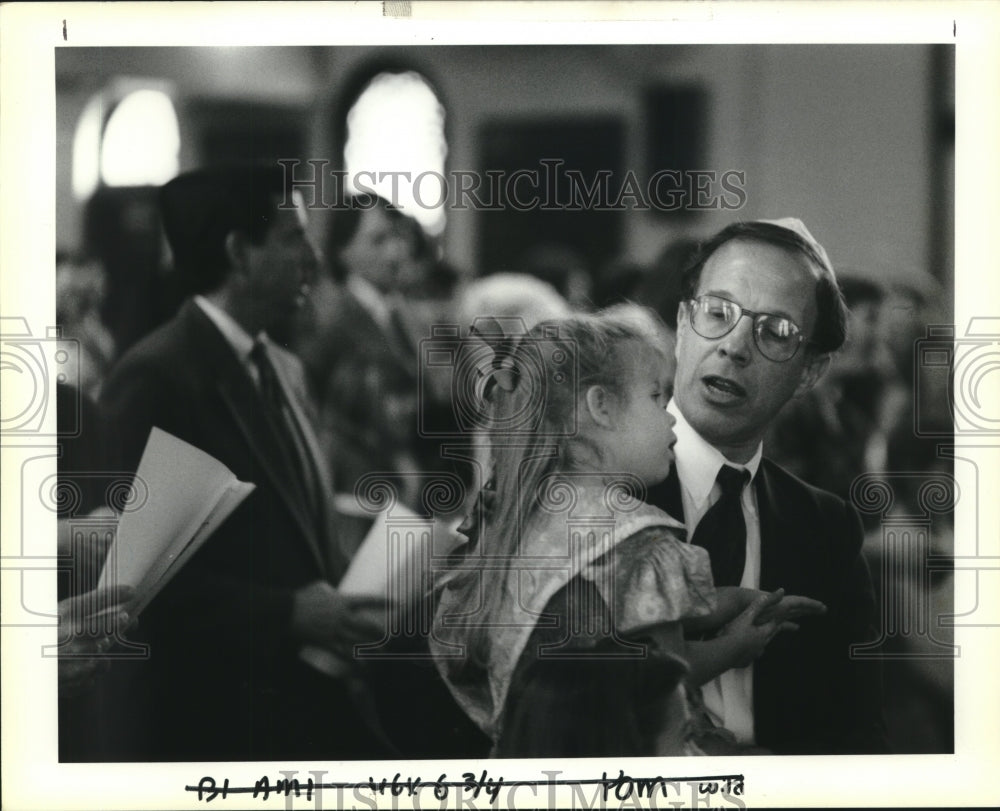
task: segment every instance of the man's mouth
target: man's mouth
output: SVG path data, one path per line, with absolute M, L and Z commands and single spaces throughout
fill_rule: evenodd
M 725 398 L 744 398 L 748 395 L 746 389 L 739 384 L 727 378 L 714 375 L 706 375 L 702 380 L 707 390 L 713 394 L 719 395 Z

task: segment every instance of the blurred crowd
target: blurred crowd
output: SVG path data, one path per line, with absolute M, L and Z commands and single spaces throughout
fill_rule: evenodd
M 434 443 L 423 443 L 416 428 L 421 407 L 424 421 L 442 420 L 440 434 L 453 414 L 452 391 L 440 389 L 443 378 L 421 366 L 420 349 L 435 325 L 454 325 L 462 338 L 478 313 L 519 319 L 525 329 L 544 319 L 629 301 L 653 308 L 668 326 L 676 326 L 681 272 L 699 244 L 694 237 L 671 241 L 649 267 L 623 258 L 592 270 L 570 247 L 550 244 L 525 251 L 523 266 L 483 276 L 453 264 L 414 218 L 374 196 L 360 207 L 336 213 L 322 269 L 296 322 L 276 339 L 295 352 L 305 365 L 340 491 L 349 492 L 365 472 L 436 470 L 440 463 Z M 933 420 L 949 425 L 946 392 L 920 392 L 921 380 L 914 363 L 914 346 L 930 324 L 946 323 L 947 315 L 939 311 L 942 292 L 933 278 L 913 269 L 897 269 L 885 274 L 860 268 L 839 267 L 837 276 L 851 311 L 848 340 L 822 381 L 810 394 L 790 405 L 768 439 L 766 452 L 802 479 L 849 499 L 852 482 L 863 473 L 940 468 L 931 443 L 921 442 L 914 429 L 914 399 L 919 395 Z M 120 351 L 105 322 L 107 281 L 98 260 L 59 257 L 57 263 L 57 318 L 63 337 L 77 341 L 79 390 L 90 400 L 98 399 L 102 381 Z M 436 390 L 418 390 L 421 379 Z

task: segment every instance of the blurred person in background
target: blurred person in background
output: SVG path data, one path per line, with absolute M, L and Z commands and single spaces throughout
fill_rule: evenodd
M 67 362 L 63 367 L 63 378 L 56 383 L 56 405 L 58 444 L 57 476 L 60 492 L 67 497 L 58 501 L 57 554 L 70 564 L 61 570 L 57 588 L 60 599 L 86 593 L 96 586 L 108 547 L 107 534 L 100 532 L 72 533 L 70 519 L 92 518 L 98 521 L 114 516 L 108 505 L 107 488 L 113 474 L 121 469 L 112 440 L 113 432 L 97 403 L 105 377 L 115 358 L 115 340 L 101 317 L 107 285 L 104 269 L 99 261 L 56 256 L 56 321 Z
M 543 242 L 528 249 L 523 255 L 517 265 L 518 270 L 533 276 L 550 285 L 576 310 L 584 311 L 592 308 L 592 279 L 586 260 L 577 250 L 561 242 Z
M 422 364 L 424 359 L 422 349 L 424 341 L 433 337 L 439 326 L 456 324 L 459 292 L 462 284 L 462 273 L 442 258 L 419 263 L 419 274 L 412 270 L 401 275 L 398 293 L 400 300 L 406 304 L 398 310 L 403 334 L 409 344 L 415 363 Z M 415 423 L 419 417 L 419 425 L 412 425 L 413 448 L 417 469 L 422 472 L 451 471 L 463 477 L 468 470 L 465 466 L 443 457 L 441 452 L 442 436 L 457 432 L 451 390 L 433 384 L 443 382 L 425 363 L 418 371 L 418 385 L 413 391 L 414 400 L 410 414 Z M 462 479 L 467 486 L 471 483 Z
M 928 552 L 945 560 L 954 553 L 954 511 L 927 512 L 919 493 L 931 478 L 949 488 L 954 465 L 952 458 L 939 454 L 940 435 L 952 433 L 954 426 L 947 380 L 950 375 L 928 373 L 920 365 L 917 342 L 927 338 L 929 325 L 948 323 L 940 310 L 945 295 L 939 283 L 929 274 L 910 267 L 894 267 L 883 272 L 886 293 L 877 327 L 880 342 L 887 347 L 894 369 L 883 397 L 883 421 L 886 431 L 885 466 L 894 497 L 894 513 L 927 517 Z M 896 752 L 920 754 L 954 751 L 954 657 L 944 646 L 954 643 L 954 633 L 946 618 L 954 614 L 954 573 L 947 569 L 902 565 L 896 554 L 886 558 L 885 532 L 880 515 L 872 515 L 865 549 L 874 571 L 891 572 L 892 580 L 878 582 L 881 602 L 922 597 L 932 625 L 928 628 L 888 636 L 885 647 L 885 675 L 894 688 L 887 692 L 886 710 L 889 733 Z M 917 402 L 921 429 L 935 435 L 917 435 Z M 957 494 L 953 491 L 941 503 L 954 503 Z
M 332 467 L 344 541 L 350 547 L 361 542 L 372 518 L 358 507 L 353 495 L 355 486 L 364 475 L 374 472 L 413 472 L 416 468 L 412 445 L 415 424 L 416 358 L 399 316 L 396 295 L 399 274 L 414 252 L 413 234 L 402 212 L 383 198 L 370 195 L 355 195 L 333 213 L 328 251 L 330 275 L 320 280 L 318 296 L 309 319 L 299 324 L 292 346 L 305 365 L 318 406 L 319 438 Z M 413 503 L 414 493 L 403 494 L 404 503 Z
M 648 272 L 647 268 L 638 263 L 622 259 L 615 259 L 601 267 L 596 275 L 592 293 L 592 305 L 595 310 L 600 310 L 613 305 L 639 300 L 639 292 Z
M 837 273 L 850 312 L 846 342 L 833 358 L 829 370 L 812 391 L 786 406 L 764 440 L 766 450 L 775 460 L 805 480 L 850 500 L 853 481 L 863 473 L 885 474 L 893 491 L 897 514 L 923 514 L 916 495 L 934 469 L 950 472 L 948 460 L 937 457 L 935 439 L 916 436 L 914 429 L 914 387 L 941 382 L 934 377 L 914 377 L 914 342 L 925 335 L 934 288 L 926 279 L 876 281 L 875 276 L 847 268 Z M 885 717 L 892 751 L 902 753 L 946 752 L 953 748 L 952 662 L 926 634 L 889 635 L 883 667 L 886 684 Z M 863 550 L 872 572 L 891 572 L 891 584 L 882 576 L 874 580 L 878 605 L 901 594 L 913 596 L 926 592 L 936 618 L 952 613 L 950 572 L 915 570 L 886 557 L 881 514 L 862 513 L 867 529 Z M 929 535 L 935 555 L 949 556 L 954 548 L 950 516 L 932 516 Z M 947 404 L 947 391 L 920 391 L 929 409 Z M 934 628 L 931 637 L 948 645 L 953 637 L 948 626 Z
M 684 297 L 683 282 L 685 272 L 696 257 L 700 241 L 689 237 L 680 237 L 668 243 L 660 253 L 636 289 L 636 302 L 654 309 L 671 331 L 676 331 L 679 306 Z
M 105 299 L 107 283 L 103 268 L 97 260 L 80 260 L 58 257 L 56 268 L 56 322 L 61 331 L 61 337 L 75 341 L 79 349 L 70 358 L 78 363 L 78 370 L 70 378 L 79 380 L 79 388 L 90 399 L 95 400 L 99 397 L 101 385 L 116 356 L 116 348 L 114 338 L 102 319 L 101 314 Z
M 928 273 L 906 268 L 887 273 L 887 293 L 878 327 L 881 340 L 888 346 L 898 383 L 888 394 L 886 410 L 890 431 L 888 441 L 888 464 L 892 470 L 923 470 L 946 467 L 945 462 L 937 454 L 935 437 L 917 436 L 915 429 L 915 405 L 918 399 L 921 407 L 921 423 L 937 432 L 950 433 L 953 426 L 951 403 L 944 377 L 921 373 L 916 352 L 916 341 L 926 337 L 928 325 L 946 323 L 940 309 L 944 294 L 939 283 Z
M 335 587 L 351 558 L 338 537 L 329 473 L 312 430 L 300 361 L 271 340 L 302 306 L 316 272 L 317 256 L 306 236 L 306 208 L 278 166 L 237 165 L 184 173 L 161 188 L 160 204 L 177 271 L 195 293 L 172 319 L 131 348 L 112 370 L 101 396 L 130 470 L 135 470 L 152 427 L 158 427 L 214 456 L 255 489 L 144 610 L 139 628 L 152 656 L 133 672 L 129 697 L 117 696 L 119 733 L 113 760 L 230 760 L 378 758 L 393 752 L 369 707 L 368 692 L 352 654 L 354 643 L 380 638 L 385 624 L 385 602 L 344 596 Z
M 492 316 L 499 319 L 512 318 L 522 318 L 526 331 L 542 320 L 568 316 L 575 310 L 567 299 L 552 285 L 528 273 L 502 272 L 481 277 L 469 283 L 462 292 L 458 305 L 458 321 L 466 331 L 478 316 Z
M 837 275 L 849 313 L 846 339 L 840 351 L 833 356 L 828 371 L 812 390 L 788 405 L 771 426 L 765 439 L 765 447 L 772 458 L 791 472 L 808 482 L 845 498 L 849 498 L 852 481 L 862 474 L 886 469 L 889 433 L 892 428 L 887 397 L 891 398 L 900 382 L 880 329 L 880 320 L 885 291 L 877 282 L 850 269 L 842 269 Z

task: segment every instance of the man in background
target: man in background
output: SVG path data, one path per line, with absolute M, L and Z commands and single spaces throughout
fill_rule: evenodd
M 124 760 L 231 760 L 376 758 L 390 753 L 368 711 L 366 693 L 350 658 L 355 642 L 378 640 L 383 626 L 381 610 L 369 602 L 348 601 L 335 588 L 349 558 L 339 543 L 331 502 L 332 484 L 307 413 L 302 369 L 296 358 L 269 338 L 282 333 L 306 299 L 318 262 L 307 237 L 305 208 L 278 167 L 247 166 L 195 171 L 172 180 L 160 192 L 162 215 L 176 270 L 192 294 L 172 320 L 135 345 L 114 368 L 104 388 L 102 402 L 121 442 L 124 457 L 134 470 L 152 426 L 159 427 L 212 455 L 256 488 L 140 616 L 140 629 L 152 655 L 133 679 L 133 693 L 147 700 L 114 756 Z

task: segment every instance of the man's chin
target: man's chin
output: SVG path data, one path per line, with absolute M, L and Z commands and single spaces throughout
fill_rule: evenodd
M 684 414 L 689 424 L 700 436 L 713 445 L 725 445 L 738 443 L 743 427 L 739 421 L 736 409 L 728 406 L 717 406 L 712 403 L 702 403 Z

